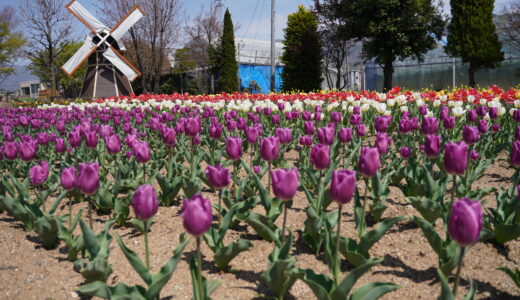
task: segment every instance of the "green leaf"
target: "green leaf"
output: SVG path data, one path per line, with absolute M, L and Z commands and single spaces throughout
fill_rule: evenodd
M 321 274 L 317 274 L 311 269 L 298 269 L 296 277 L 306 283 L 313 292 L 317 299 L 322 300 L 329 300 L 332 298 L 328 295 L 334 288 L 334 281 L 325 275 Z M 342 299 L 346 299 L 344 298 L 349 294 L 344 294 Z
M 348 262 L 356 267 L 363 265 L 369 257 L 365 257 L 364 255 L 360 253 L 359 247 L 355 240 L 345 237 L 340 237 L 339 251 L 345 258 Z
M 152 283 L 152 275 L 143 262 L 136 253 L 124 245 L 120 237 L 116 233 L 116 239 L 123 253 L 128 261 L 132 267 L 139 275 L 148 286 Z
M 95 281 L 90 283 L 82 285 L 78 288 L 80 293 L 85 295 L 95 297 L 93 296 L 99 297 L 105 299 L 111 299 L 112 295 L 111 289 L 105 282 L 99 281 Z
M 331 295 L 331 300 L 338 300 L 345 299 L 345 296 L 350 294 L 351 290 L 358 279 L 362 276 L 374 266 L 378 264 L 384 260 L 382 259 L 370 259 L 364 264 L 356 268 L 349 273 L 339 284 L 333 291 Z
M 450 287 L 448 281 L 446 277 L 441 270 L 438 269 L 437 271 L 441 285 L 441 293 L 437 299 L 440 300 L 455 300 L 454 296 Z
M 248 250 L 252 247 L 252 243 L 248 240 L 240 239 L 229 244 L 223 247 L 221 247 L 215 252 L 214 259 L 216 265 L 219 270 L 226 270 L 231 260 L 236 257 L 240 253 Z
M 473 300 L 477 290 L 475 282 L 471 279 L 470 280 L 470 287 L 468 293 L 465 295 L 464 300 Z
M 268 217 L 253 212 L 249 214 L 245 221 L 248 224 L 255 230 L 257 234 L 265 240 L 269 242 L 278 241 L 279 237 L 276 232 L 278 228 Z
M 428 222 L 424 219 L 416 216 L 413 216 L 413 220 L 419 228 L 421 228 L 424 234 L 433 250 L 437 253 L 439 257 L 444 256 L 445 252 L 443 245 L 443 242 L 439 235 L 436 231 L 432 224 Z
M 513 281 L 517 286 L 519 289 L 520 287 L 520 271 L 518 268 L 514 270 L 504 267 L 502 267 L 496 268 L 506 273 Z
M 496 241 L 501 244 L 502 244 L 520 237 L 520 223 L 515 223 L 513 224 L 499 224 L 495 226 L 495 231 Z
M 434 200 L 424 197 L 405 197 L 406 201 L 412 205 L 421 215 L 427 222 L 433 223 L 440 217 L 442 209 Z
M 35 232 L 38 234 L 44 248 L 47 249 L 52 249 L 56 247 L 59 243 L 59 239 L 58 235 L 59 231 L 59 223 L 62 221 L 58 219 L 53 215 L 44 213 L 44 215 L 36 220 L 35 224 Z
M 85 243 L 86 248 L 90 254 L 92 258 L 96 257 L 100 249 L 100 245 L 98 240 L 92 231 L 81 218 L 80 221 L 80 227 L 83 233 L 83 239 Z
M 393 218 L 386 219 L 377 224 L 376 228 L 370 231 L 365 233 L 360 239 L 359 247 L 360 253 L 363 253 L 368 258 L 368 252 L 375 243 L 380 240 L 383 235 L 396 223 L 405 219 L 405 217 L 395 217 Z
M 357 289 L 349 298 L 349 300 L 374 300 L 378 299 L 383 295 L 399 288 L 399 286 L 393 283 L 376 282 L 372 282 Z

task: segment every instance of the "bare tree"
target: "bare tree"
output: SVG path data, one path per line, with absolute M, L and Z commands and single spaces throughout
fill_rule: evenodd
M 101 19 L 107 24 L 113 25 L 122 18 L 134 5 L 139 4 L 144 11 L 146 16 L 133 26 L 129 31 L 129 37 L 124 38 L 125 45 L 128 51 L 128 55 L 130 59 L 142 73 L 141 82 L 143 92 L 158 92 L 159 90 L 161 75 L 170 70 L 168 56 L 177 40 L 181 29 L 181 0 L 104 0 L 98 8 L 102 15 Z
M 349 48 L 354 44 L 353 41 L 344 39 L 337 34 L 338 28 L 341 24 L 341 20 L 335 17 L 331 4 L 338 2 L 335 0 L 314 0 L 314 5 L 313 10 L 318 19 L 319 25 L 318 29 L 320 34 L 324 49 L 324 60 L 325 76 L 329 87 L 334 87 L 340 90 L 344 88 L 348 84 L 347 80 L 341 80 L 345 75 L 343 71 L 346 65 L 346 59 L 348 55 Z M 335 78 L 332 78 L 331 68 L 335 70 Z
M 211 1 L 209 7 L 202 7 L 199 15 L 195 16 L 191 24 L 185 27 L 185 31 L 188 37 L 185 47 L 190 49 L 191 60 L 196 61 L 198 72 L 195 80 L 199 80 L 198 85 L 203 93 L 214 92 L 213 84 L 208 85 L 208 81 L 213 82 L 213 77 L 209 78 L 214 72 L 218 64 L 216 56 L 218 55 L 223 27 L 223 6 L 221 1 Z
M 518 51 L 520 51 L 520 0 L 514 0 L 505 5 L 501 12 L 498 16 L 496 21 L 497 29 L 500 35 L 502 40 L 505 44 Z
M 65 10 L 66 0 L 22 0 L 20 10 L 23 22 L 29 42 L 29 46 L 26 52 L 29 57 L 40 60 L 42 65 L 48 66 L 50 73 L 50 81 L 51 97 L 56 96 L 57 80 L 56 75 L 60 68 L 56 64 L 56 59 L 64 45 L 68 43 L 72 32 L 71 19 L 71 14 Z M 39 55 L 45 52 L 45 56 Z

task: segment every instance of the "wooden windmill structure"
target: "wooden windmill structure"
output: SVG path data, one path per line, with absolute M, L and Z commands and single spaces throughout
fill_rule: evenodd
M 73 0 L 65 6 L 69 11 L 85 25 L 91 31 L 87 36 L 85 42 L 79 50 L 62 66 L 62 70 L 70 76 L 88 59 L 88 66 L 81 92 L 81 96 L 91 98 L 121 96 L 133 93 L 132 87 L 130 83 L 142 74 L 119 52 L 126 50 L 122 41 L 123 35 L 137 22 L 145 15 L 140 7 L 136 4 L 111 30 L 91 14 L 76 0 Z

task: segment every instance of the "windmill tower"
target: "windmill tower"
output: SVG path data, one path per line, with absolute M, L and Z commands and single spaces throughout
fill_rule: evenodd
M 121 55 L 120 51 L 126 50 L 121 40 L 124 34 L 137 22 L 144 16 L 144 13 L 138 5 L 134 6 L 111 30 L 107 27 L 91 14 L 76 0 L 73 0 L 65 7 L 91 31 L 87 36 L 85 42 L 75 54 L 62 66 L 62 70 L 70 76 L 88 59 L 88 67 L 81 92 L 81 96 L 91 98 L 121 96 L 133 93 L 132 87 L 130 83 L 142 74 L 127 60 Z

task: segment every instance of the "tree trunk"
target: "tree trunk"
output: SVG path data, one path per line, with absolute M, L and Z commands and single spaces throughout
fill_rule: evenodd
M 477 70 L 476 66 L 474 64 L 470 63 L 468 71 L 469 81 L 469 86 L 472 88 L 474 88 L 476 84 L 475 77 L 475 73 Z
M 338 90 L 342 89 L 341 88 L 341 74 L 342 76 L 341 69 L 341 64 L 340 66 L 336 66 L 337 73 L 336 75 L 336 79 L 335 88 Z
M 386 92 L 387 92 L 392 89 L 393 85 L 393 83 L 392 78 L 394 70 L 393 66 L 393 62 L 388 62 L 384 64 L 383 69 L 384 76 L 383 91 Z

